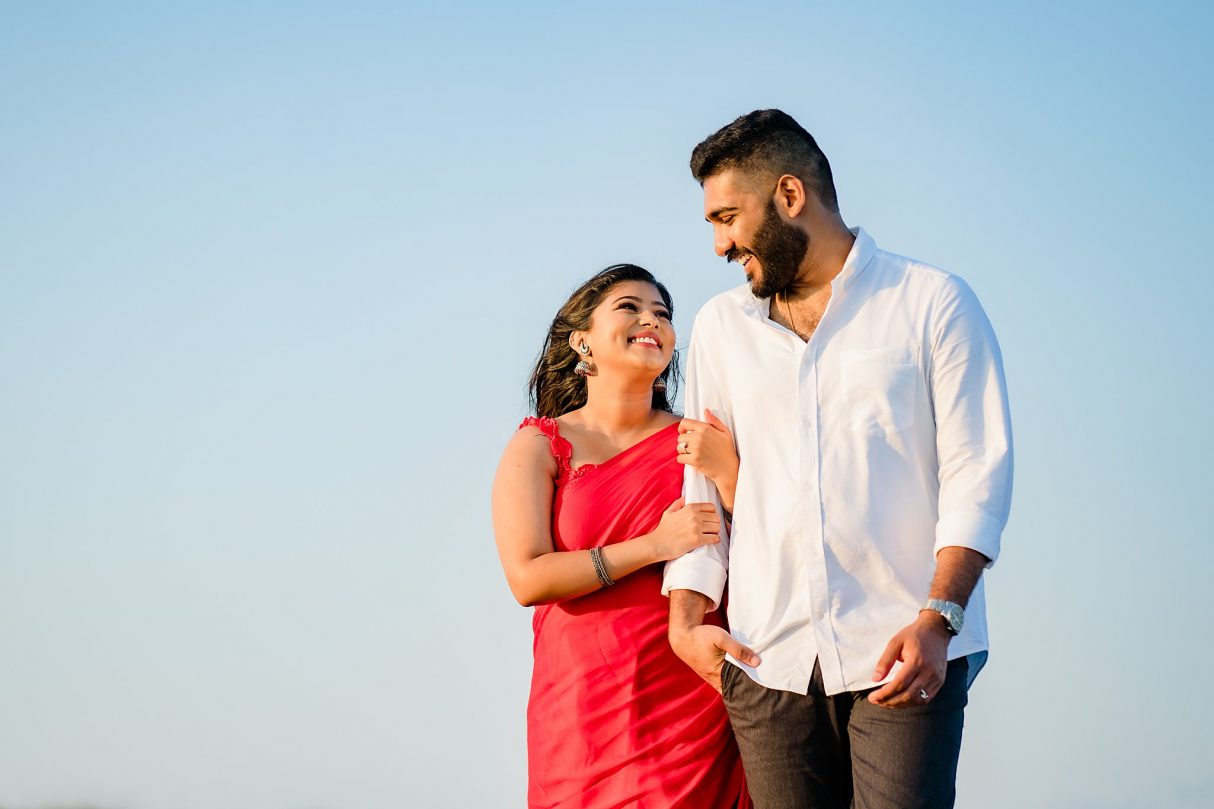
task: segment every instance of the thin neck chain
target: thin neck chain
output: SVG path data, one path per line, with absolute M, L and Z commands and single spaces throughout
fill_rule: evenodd
M 787 316 L 789 321 L 790 327 L 799 338 L 806 339 L 796 327 L 795 322 L 793 317 L 791 307 L 787 299 L 786 295 L 783 295 L 783 301 L 786 311 Z

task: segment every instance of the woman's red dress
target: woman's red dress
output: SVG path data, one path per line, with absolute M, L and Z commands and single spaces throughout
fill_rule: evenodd
M 528 715 L 529 804 L 532 809 L 629 807 L 719 809 L 748 805 L 740 759 L 720 696 L 674 655 L 667 642 L 668 600 L 661 594 L 662 565 L 656 564 L 635 572 L 611 586 L 575 599 L 536 607 L 534 615 L 534 666 Z M 648 533 L 656 527 L 664 510 L 680 496 L 684 469 L 676 460 L 677 429 L 674 423 L 603 463 L 570 469 L 572 448 L 552 418 L 527 418 L 521 426 L 533 425 L 549 438 L 559 471 L 554 498 L 552 532 L 555 551 L 573 551 L 608 545 Z

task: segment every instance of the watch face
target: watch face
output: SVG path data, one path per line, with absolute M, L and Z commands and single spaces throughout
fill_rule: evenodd
M 955 636 L 959 633 L 963 627 L 965 616 L 964 610 L 960 605 L 943 600 L 929 599 L 923 609 L 932 610 L 940 614 L 944 619 L 949 631 Z
M 964 623 L 964 612 L 955 605 L 951 605 L 945 614 L 949 624 L 955 634 L 960 632 Z

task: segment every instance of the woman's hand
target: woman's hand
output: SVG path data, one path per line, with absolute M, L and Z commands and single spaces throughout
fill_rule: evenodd
M 720 523 L 715 507 L 709 503 L 697 503 L 686 505 L 680 497 L 663 514 L 658 527 L 647 536 L 652 548 L 656 561 L 666 561 L 677 558 L 698 547 L 719 542 Z
M 683 464 L 692 466 L 711 480 L 717 486 L 725 510 L 732 512 L 734 496 L 738 477 L 739 461 L 732 432 L 707 408 L 704 412 L 705 421 L 684 418 L 680 424 L 677 461 Z

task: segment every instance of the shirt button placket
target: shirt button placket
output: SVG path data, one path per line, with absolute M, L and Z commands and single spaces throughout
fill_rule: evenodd
M 820 492 L 818 485 L 819 459 L 818 434 L 817 371 L 814 348 L 807 344 L 802 351 L 799 373 L 798 402 L 800 433 L 799 439 L 802 503 L 801 507 L 806 567 L 805 577 L 812 629 L 808 632 L 807 644 L 820 660 L 825 652 L 828 660 L 833 656 L 833 645 L 826 645 L 822 642 L 831 635 L 824 623 L 828 620 L 829 601 L 825 553 L 822 533 Z

